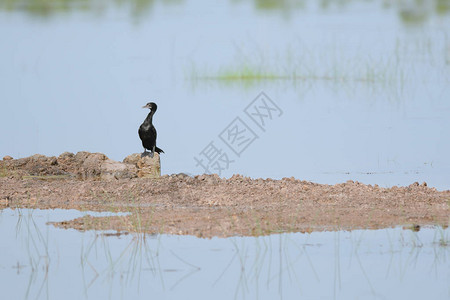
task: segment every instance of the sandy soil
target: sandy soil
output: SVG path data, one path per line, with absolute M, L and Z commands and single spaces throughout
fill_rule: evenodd
M 100 211 L 129 212 L 126 216 L 103 218 L 86 217 L 53 224 L 62 227 L 82 230 L 95 229 L 109 229 L 124 233 L 137 232 L 180 234 L 189 234 L 202 237 L 244 235 L 257 235 L 278 232 L 288 232 L 366 228 L 381 228 L 402 225 L 416 225 L 436 224 L 447 226 L 450 220 L 450 191 L 440 192 L 423 184 L 414 183 L 407 187 L 382 188 L 350 181 L 345 183 L 333 185 L 324 185 L 287 178 L 282 180 L 260 179 L 254 180 L 237 175 L 229 179 L 221 179 L 215 175 L 203 175 L 193 178 L 181 175 L 163 176 L 158 179 L 136 178 L 103 181 L 90 179 L 86 180 L 53 176 L 18 178 L 11 176 L 0 177 L 0 208 L 33 208 L 50 209 L 55 208 Z

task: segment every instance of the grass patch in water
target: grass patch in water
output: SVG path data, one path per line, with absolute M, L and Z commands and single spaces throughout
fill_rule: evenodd
M 354 83 L 392 85 L 402 87 L 406 79 L 404 74 L 404 70 L 390 59 L 370 62 L 358 61 L 346 64 L 339 60 L 331 62 L 318 62 L 315 64 L 313 59 L 303 59 L 299 57 L 296 64 L 287 63 L 278 67 L 264 66 L 260 66 L 248 64 L 220 68 L 214 71 L 208 70 L 200 70 L 193 66 L 187 78 L 195 82 L 210 81 L 215 81 L 225 83 L 240 83 L 247 85 L 265 81 L 316 81 L 340 83 Z
M 259 68 L 252 67 L 248 65 L 245 65 L 239 68 L 229 68 L 219 71 L 217 75 L 210 76 L 206 76 L 206 78 L 221 80 L 268 80 L 285 79 L 289 79 L 289 76 L 277 74 L 277 73 Z
M 397 37 L 392 47 L 386 46 L 383 51 L 372 51 L 353 49 L 342 47 L 334 41 L 324 41 L 321 47 L 314 46 L 301 42 L 288 45 L 280 50 L 263 48 L 258 45 L 249 45 L 240 47 L 230 61 L 222 61 L 218 64 L 210 65 L 204 65 L 192 64 L 185 77 L 195 83 L 201 83 L 216 82 L 222 84 L 239 84 L 245 86 L 257 84 L 265 81 L 292 82 L 321 82 L 335 84 L 378 86 L 383 88 L 388 87 L 393 89 L 397 92 L 402 92 L 406 84 L 412 84 L 433 82 L 444 85 L 449 79 L 448 65 L 450 56 L 447 50 L 448 40 L 440 41 L 428 36 L 412 40 Z

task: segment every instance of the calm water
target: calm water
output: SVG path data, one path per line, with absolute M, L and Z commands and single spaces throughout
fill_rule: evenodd
M 329 232 L 281 234 L 262 237 L 244 237 L 201 239 L 190 236 L 157 235 L 153 236 L 132 234 L 118 237 L 105 236 L 100 232 L 91 231 L 82 233 L 74 230 L 58 229 L 45 223 L 49 221 L 59 221 L 82 216 L 88 213 L 59 210 L 16 210 L 6 209 L 0 212 L 0 253 L 0 286 L 3 299 L 246 299 L 448 299 L 450 295 L 448 280 L 450 276 L 450 230 L 435 227 L 423 228 L 418 232 L 398 228 L 378 230 L 357 230 L 350 232 Z
M 422 180 L 439 189 L 450 189 L 450 2 L 445 0 L 415 1 L 316 1 L 312 0 L 272 1 L 131 1 L 73 0 L 53 1 L 0 0 L 0 158 L 7 154 L 17 158 L 39 153 L 49 155 L 85 150 L 104 153 L 116 161 L 142 150 L 136 130 L 148 113 L 140 107 L 150 101 L 157 102 L 159 107 L 154 119 L 158 132 L 158 145 L 167 152 L 162 156 L 162 174 L 216 172 L 225 177 L 238 173 L 253 177 L 290 177 L 332 184 L 351 179 L 382 186 L 403 185 Z M 147 235 L 105 236 L 104 232 L 64 230 L 45 225 L 47 221 L 61 221 L 85 215 L 76 211 L 0 210 L 0 287 L 2 299 L 318 299 L 450 299 L 449 229 L 429 227 L 414 232 L 400 228 L 366 231 L 281 234 L 264 237 L 245 237 L 202 239 L 189 236 Z
M 254 177 L 293 177 L 323 183 L 336 183 L 351 179 L 382 186 L 405 185 L 418 181 L 443 189 L 450 189 L 450 34 L 450 12 L 448 1 L 354 1 L 223 1 L 219 3 L 191 1 L 60 1 L 53 5 L 46 1 L 0 1 L 0 102 L 0 156 L 24 157 L 37 153 L 48 155 L 85 150 L 105 153 L 112 159 L 121 160 L 128 154 L 143 151 L 136 130 L 147 114 L 140 106 L 153 100 L 160 106 L 154 120 L 158 131 L 158 145 L 167 152 L 162 158 L 162 173 L 203 173 L 208 170 L 226 177 L 239 173 Z M 260 127 L 243 110 L 263 91 L 281 110 L 272 116 L 262 108 L 264 127 Z

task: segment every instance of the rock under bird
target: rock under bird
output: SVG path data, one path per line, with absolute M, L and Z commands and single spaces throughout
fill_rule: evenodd
M 138 133 L 141 140 L 144 148 L 144 152 L 142 153 L 141 157 L 148 155 L 153 158 L 155 151 L 159 154 L 165 152 L 156 146 L 157 132 L 152 122 L 153 115 L 154 115 L 157 109 L 157 105 L 153 102 L 149 102 L 142 108 L 146 108 L 150 109 L 150 111 L 146 118 L 139 128 Z M 146 151 L 150 149 L 150 153 Z

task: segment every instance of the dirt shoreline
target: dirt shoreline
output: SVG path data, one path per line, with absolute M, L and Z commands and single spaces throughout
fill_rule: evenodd
M 450 218 L 450 191 L 438 191 L 423 184 L 414 183 L 407 187 L 382 188 L 350 181 L 334 185 L 324 185 L 288 178 L 280 180 L 262 179 L 252 179 L 236 175 L 229 179 L 222 179 L 215 175 L 203 175 L 192 178 L 182 174 L 177 175 L 163 176 L 158 179 L 136 178 L 104 181 L 51 177 L 31 177 L 27 179 L 8 177 L 0 177 L 0 209 L 7 207 L 13 208 L 70 209 L 98 211 L 129 212 L 127 216 L 107 217 L 85 217 L 53 224 L 56 226 L 81 230 L 96 229 L 115 230 L 119 232 L 139 232 L 195 235 L 202 237 L 270 234 L 276 232 L 311 232 L 309 231 L 373 228 L 382 228 L 403 225 L 435 225 L 448 226 Z
M 288 232 L 374 228 L 379 228 L 406 225 L 416 229 L 423 225 L 435 225 L 448 226 L 450 219 L 450 191 L 439 191 L 424 184 L 414 183 L 406 187 L 383 188 L 351 181 L 334 185 L 319 184 L 290 178 L 280 180 L 264 179 L 252 179 L 236 175 L 229 179 L 222 179 L 215 175 L 201 175 L 193 178 L 183 174 L 159 176 L 159 156 L 141 158 L 139 154 L 128 155 L 122 163 L 111 160 L 104 154 L 80 151 L 76 154 L 66 152 L 57 157 L 39 155 L 18 159 L 6 157 L 0 163 L 0 208 L 75 209 L 85 211 L 127 212 L 127 216 L 103 217 L 88 216 L 53 224 L 56 226 L 81 230 L 97 229 L 114 230 L 122 233 L 137 232 L 197 235 L 203 237 L 243 235 L 259 235 L 277 232 Z

